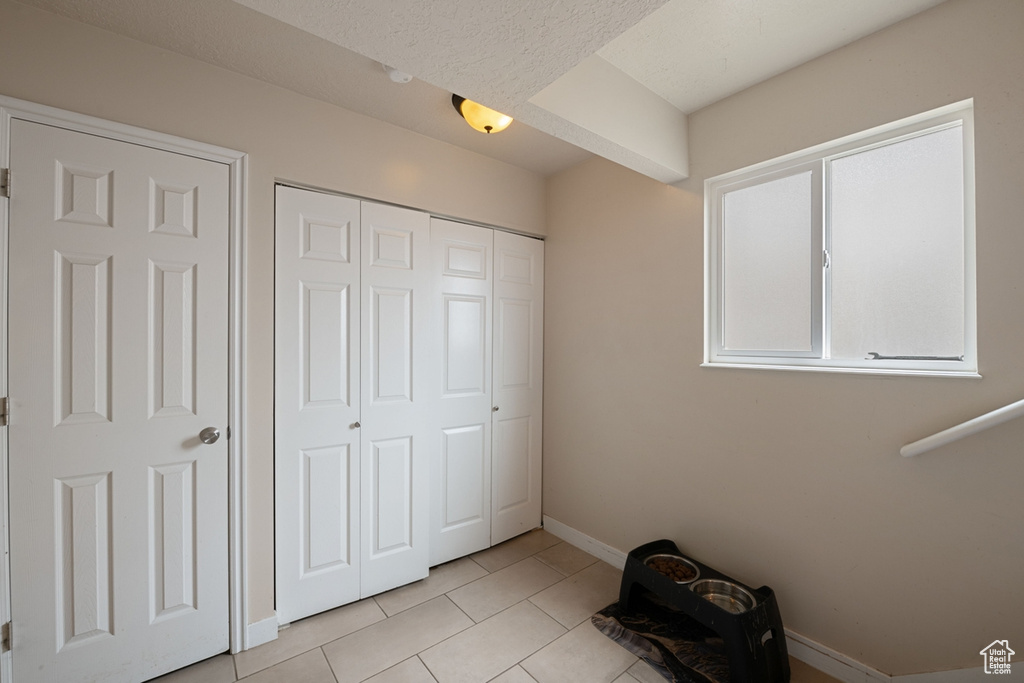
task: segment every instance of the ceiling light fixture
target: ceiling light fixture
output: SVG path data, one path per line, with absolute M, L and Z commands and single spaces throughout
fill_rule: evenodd
M 452 99 L 453 106 L 472 128 L 484 133 L 496 133 L 505 130 L 513 120 L 511 117 L 460 96 L 453 94 Z

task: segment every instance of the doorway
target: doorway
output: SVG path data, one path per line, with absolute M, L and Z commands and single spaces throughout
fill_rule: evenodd
M 243 648 L 245 616 L 241 536 L 241 330 L 242 154 L 13 100 L 0 99 L 3 168 L 10 168 L 11 191 L 0 207 L 8 250 L 3 261 L 5 293 L 3 385 L 11 416 L 3 435 L 5 511 L 11 562 L 3 567 L 2 616 L 11 623 L 11 649 L 0 661 L 4 680 L 144 680 L 230 648 Z

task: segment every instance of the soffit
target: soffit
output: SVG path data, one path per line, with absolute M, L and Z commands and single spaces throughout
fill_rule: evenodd
M 944 0 L 858 0 L 851 2 L 812 0 L 673 0 L 652 13 L 599 50 L 599 55 L 684 112 L 692 112 L 938 4 Z

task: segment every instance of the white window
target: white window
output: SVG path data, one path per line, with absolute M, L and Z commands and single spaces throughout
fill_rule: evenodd
M 908 374 L 977 375 L 975 305 L 972 102 L 967 101 L 718 177 L 706 180 L 706 364 Z

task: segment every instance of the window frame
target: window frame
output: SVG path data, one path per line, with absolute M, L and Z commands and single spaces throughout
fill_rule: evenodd
M 977 299 L 976 280 L 973 100 L 969 99 L 707 179 L 704 183 L 705 213 L 705 274 L 704 367 L 730 367 L 851 373 L 979 377 L 977 359 Z M 963 146 L 963 195 L 964 351 L 963 360 L 919 360 L 834 359 L 829 357 L 831 318 L 830 312 L 831 270 L 825 266 L 826 254 L 831 254 L 830 201 L 830 161 L 956 126 L 961 126 Z M 723 342 L 723 198 L 726 193 L 808 171 L 812 170 L 812 208 L 814 215 L 811 240 L 812 310 L 812 348 L 818 353 L 724 349 Z

